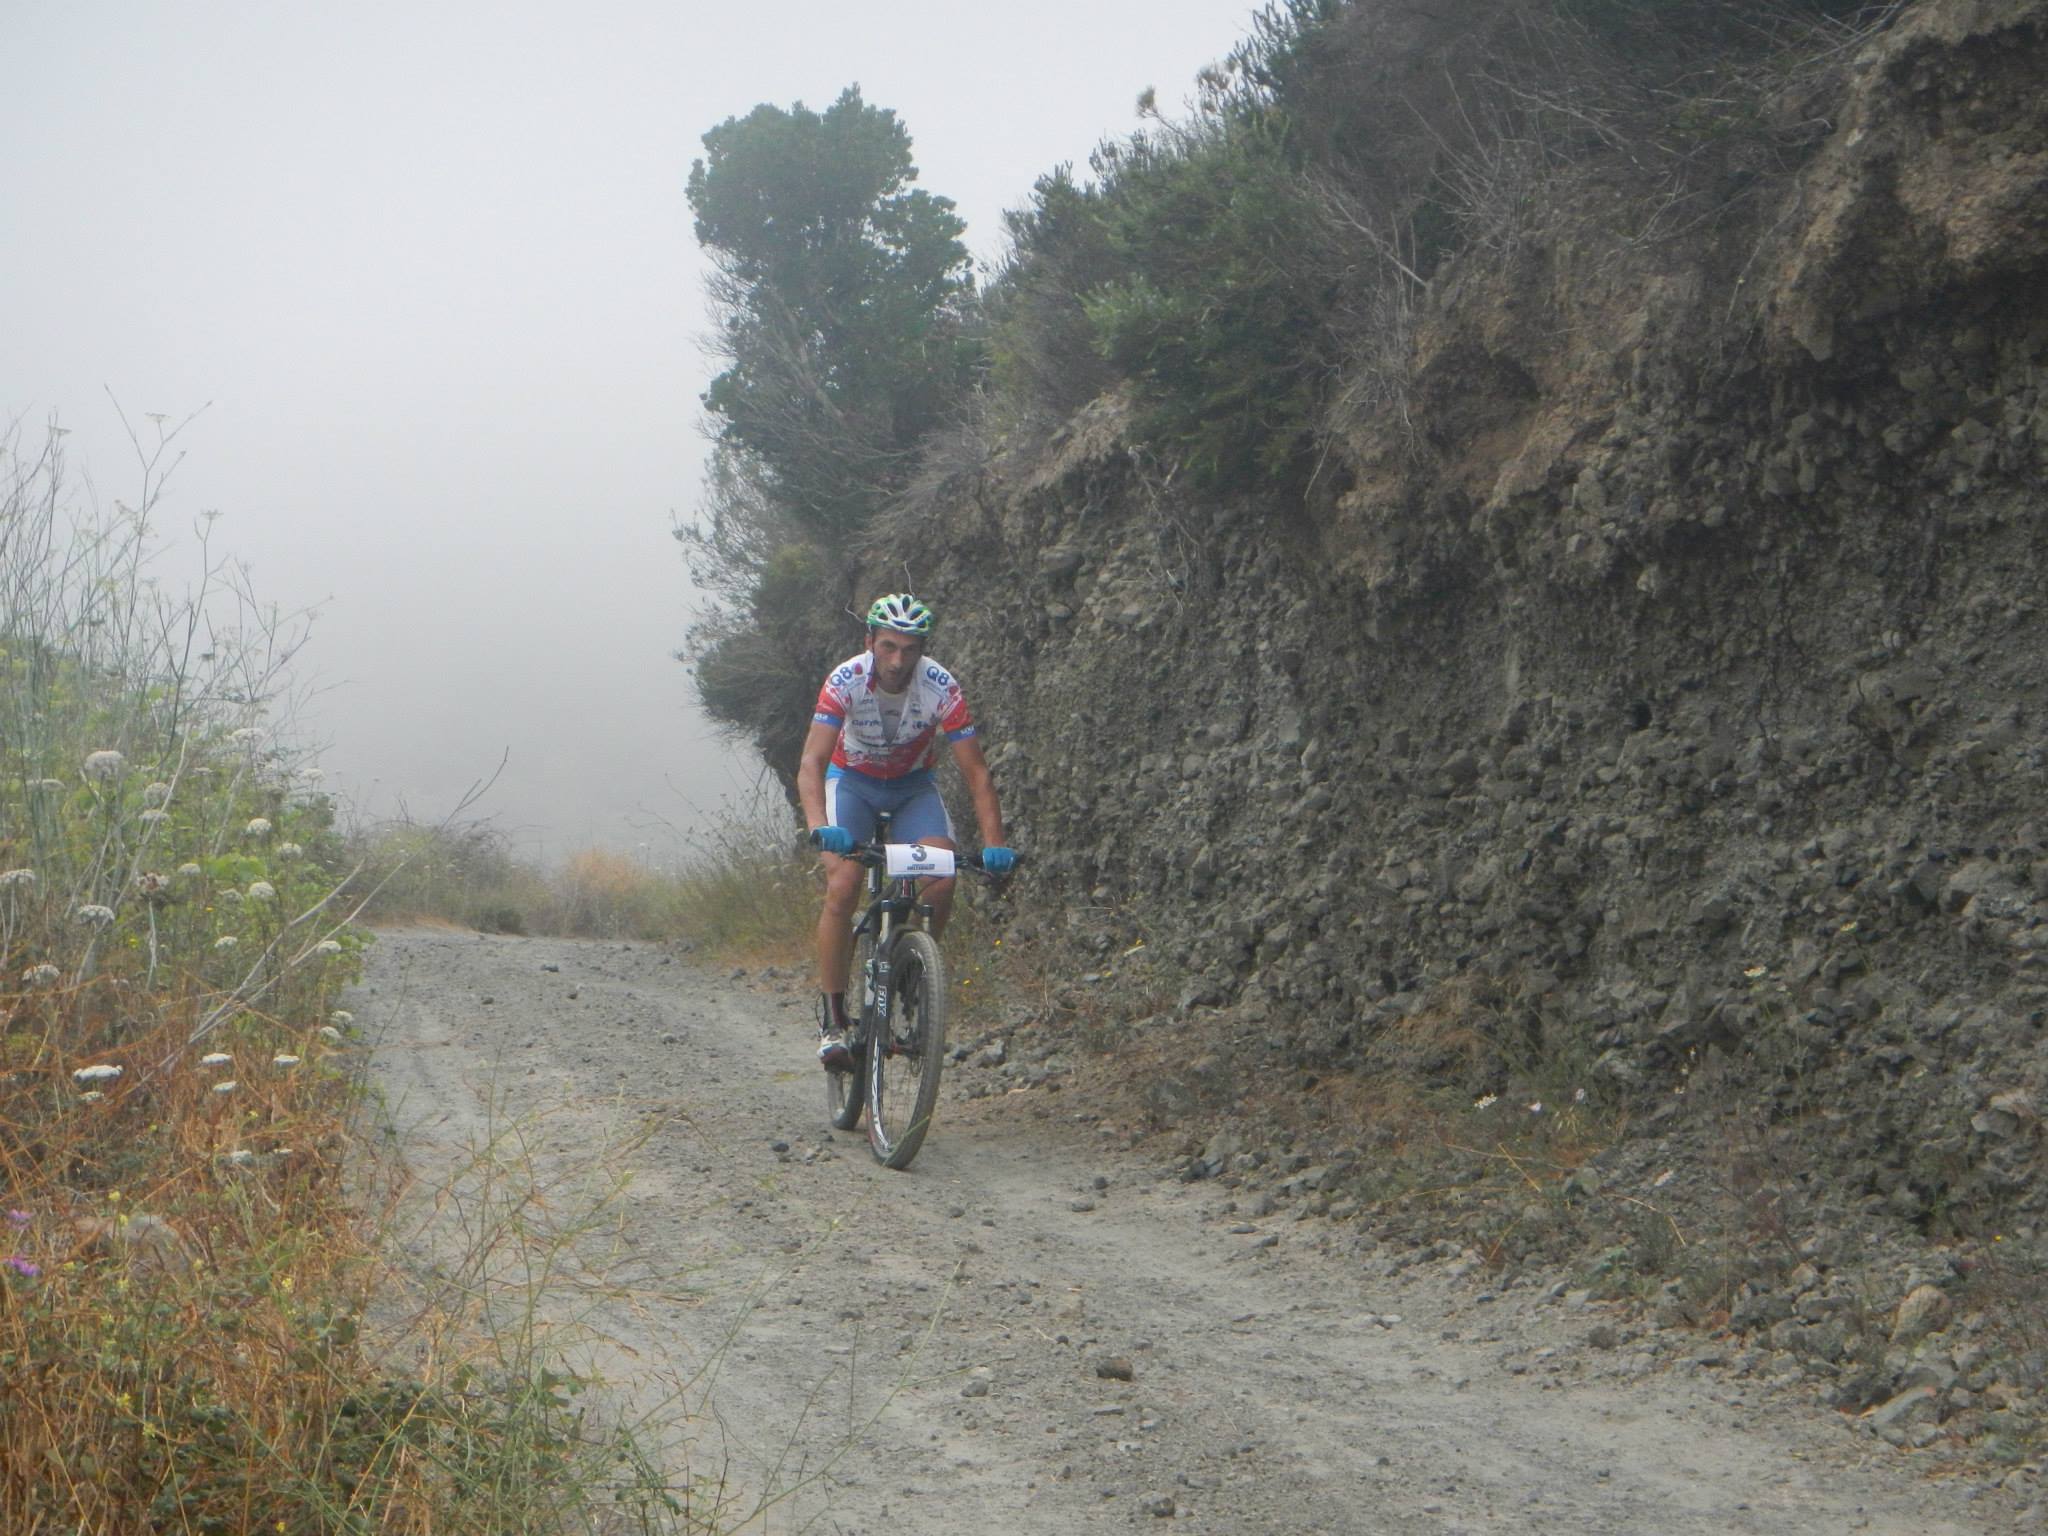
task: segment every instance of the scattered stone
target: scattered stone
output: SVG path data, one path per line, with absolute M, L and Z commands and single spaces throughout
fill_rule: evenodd
M 960 1397 L 974 1399 L 987 1397 L 991 1391 L 993 1372 L 989 1367 L 976 1367 L 970 1373 L 969 1377 L 960 1390 Z
M 540 967 L 542 971 L 550 973 L 560 973 L 560 968 L 559 964 L 551 962 L 543 962 Z
M 1103 1356 L 1094 1361 L 1094 1374 L 1101 1379 L 1131 1382 L 1135 1374 L 1133 1364 L 1128 1358 L 1117 1356 Z
M 1163 1493 L 1151 1493 L 1144 1496 L 1140 1504 L 1144 1512 L 1154 1517 L 1167 1518 L 1174 1516 L 1177 1511 L 1177 1505 L 1173 1496 Z
M 1093 1212 L 1096 1208 L 1096 1201 L 1085 1197 L 1070 1200 L 1069 1209 L 1074 1212 L 1079 1213 Z
M 1922 1429 L 1930 1432 L 1926 1438 L 1932 1438 L 1933 1424 L 1921 1422 L 1931 1418 L 1939 1395 L 1932 1386 L 1917 1386 L 1902 1392 L 1868 1414 L 1865 1420 L 1873 1432 L 1893 1445 L 1906 1446 L 1927 1443 L 1918 1433 Z
M 1932 1284 L 1922 1284 L 1911 1290 L 1899 1304 L 1891 1336 L 1894 1345 L 1909 1345 L 1930 1334 L 1946 1327 L 1952 1312 L 1952 1303 L 1945 1292 Z

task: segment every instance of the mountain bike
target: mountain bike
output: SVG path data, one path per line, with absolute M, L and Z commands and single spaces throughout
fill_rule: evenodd
M 865 1112 L 872 1155 L 890 1169 L 906 1169 L 921 1147 L 935 1111 L 944 1054 L 948 996 L 945 964 L 937 940 L 926 930 L 931 908 L 918 900 L 918 880 L 954 875 L 958 867 L 983 872 L 979 854 L 888 842 L 889 817 L 882 814 L 874 841 L 857 846 L 848 857 L 865 867 L 865 909 L 854 923 L 854 969 L 860 1005 L 850 1012 L 847 1042 L 854 1064 L 851 1071 L 826 1071 L 827 1110 L 835 1129 L 855 1130 Z

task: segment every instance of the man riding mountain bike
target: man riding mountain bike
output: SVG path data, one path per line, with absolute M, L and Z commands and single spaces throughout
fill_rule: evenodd
M 944 734 L 965 782 L 985 844 L 981 862 L 990 873 L 1003 874 L 1015 866 L 1015 853 L 1006 846 L 998 796 L 960 685 L 946 669 L 924 655 L 935 621 L 930 607 L 906 592 L 879 597 L 868 611 L 865 649 L 833 669 L 821 688 L 796 777 L 799 797 L 812 842 L 822 850 L 827 889 L 818 928 L 821 1063 L 830 1071 L 851 1070 L 845 990 L 852 945 L 851 920 L 860 892 L 861 865 L 844 856 L 874 837 L 878 812 L 890 814 L 892 840 L 953 849 L 955 832 L 933 776 L 939 736 Z M 939 937 L 951 912 L 954 880 L 925 881 L 919 897 L 931 907 L 930 932 Z

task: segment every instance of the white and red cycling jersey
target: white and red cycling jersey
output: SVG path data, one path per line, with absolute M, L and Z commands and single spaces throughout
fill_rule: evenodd
M 950 742 L 974 736 L 975 729 L 960 685 L 946 669 L 928 657 L 919 660 L 903 693 L 891 698 L 873 685 L 873 656 L 864 650 L 833 669 L 820 690 L 813 718 L 816 723 L 839 727 L 840 735 L 831 760 L 832 769 L 892 780 L 932 767 L 940 733 Z

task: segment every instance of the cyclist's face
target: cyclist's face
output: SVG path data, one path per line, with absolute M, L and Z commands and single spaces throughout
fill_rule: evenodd
M 867 646 L 874 659 L 875 684 L 886 693 L 899 693 L 908 685 L 914 669 L 922 655 L 923 644 L 921 640 L 882 628 L 870 633 Z

